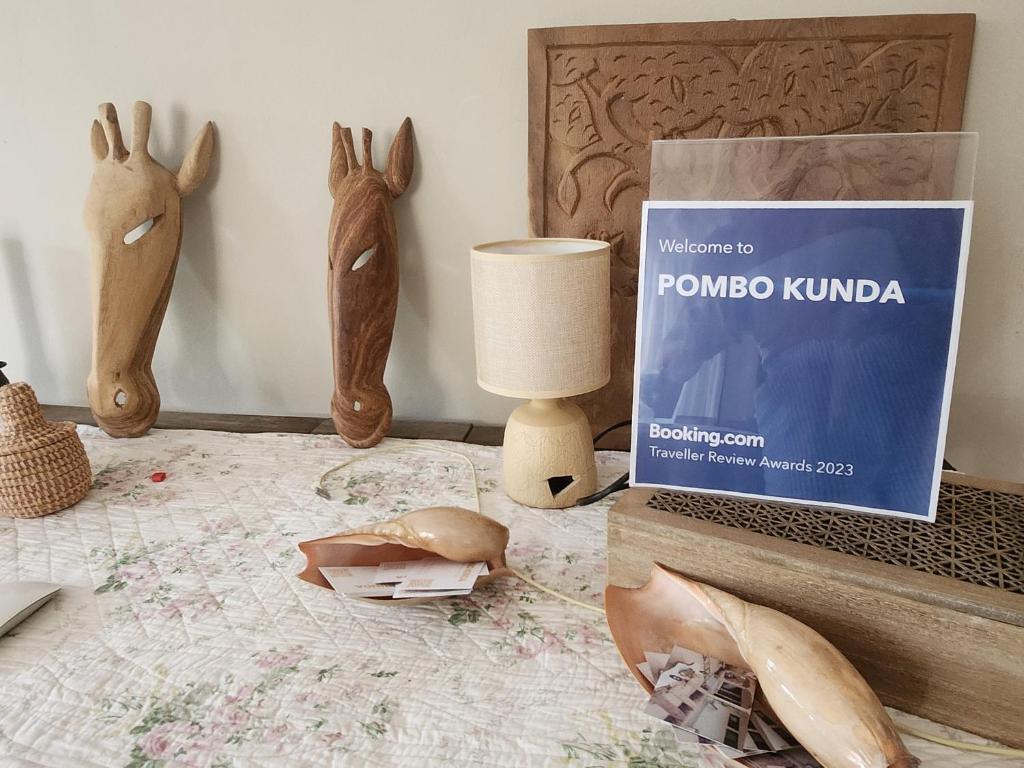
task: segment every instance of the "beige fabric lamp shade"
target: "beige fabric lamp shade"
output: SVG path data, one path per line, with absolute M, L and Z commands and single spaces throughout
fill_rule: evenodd
M 602 241 L 548 238 L 494 242 L 474 247 L 471 259 L 478 384 L 484 389 L 501 395 L 530 399 L 512 412 L 505 429 L 503 457 L 505 490 L 513 499 L 529 506 L 548 508 L 568 507 L 596 489 L 596 468 L 590 426 L 581 408 L 563 398 L 594 391 L 610 380 L 610 246 Z
M 525 398 L 558 398 L 582 394 L 602 387 L 610 380 L 610 252 L 608 243 L 590 240 L 544 238 L 495 242 L 477 246 L 472 251 L 472 282 L 478 383 L 482 388 L 503 396 Z

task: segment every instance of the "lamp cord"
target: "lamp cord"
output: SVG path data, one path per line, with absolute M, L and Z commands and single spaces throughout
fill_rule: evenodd
M 603 499 L 613 493 L 629 488 L 629 472 L 622 475 L 605 488 L 600 490 L 595 493 L 578 499 L 575 505 L 579 507 L 587 506 Z
M 320 475 L 314 487 L 314 492 L 319 496 L 328 500 L 333 498 L 326 487 L 326 481 L 336 472 L 350 465 L 367 458 L 404 453 L 414 450 L 431 450 L 451 455 L 462 459 L 469 467 L 472 479 L 477 513 L 481 514 L 481 502 L 477 471 L 475 466 L 468 456 L 459 452 L 438 446 L 404 446 L 391 449 L 386 448 L 372 453 L 363 453 L 350 458 L 332 467 Z
M 372 453 L 365 453 L 350 458 L 332 467 L 320 475 L 314 487 L 314 493 L 325 499 L 332 498 L 325 485 L 328 479 L 339 470 L 364 459 L 419 450 L 432 450 L 461 458 L 469 467 L 473 483 L 476 512 L 482 515 L 482 507 L 477 470 L 471 458 L 460 452 L 436 446 L 403 446 L 395 449 L 385 449 Z M 906 725 L 896 724 L 897 729 L 908 735 L 945 746 L 961 750 L 1010 757 L 1024 757 L 1024 750 L 963 742 L 933 734 Z M 580 601 L 540 583 L 515 568 L 508 568 L 509 572 L 526 584 L 567 603 L 602 615 L 606 613 L 603 607 Z M 621 488 L 616 488 L 624 479 L 620 478 L 607 488 L 593 495 L 601 498 Z M 595 442 L 612 430 L 631 423 L 627 421 L 614 425 L 601 433 L 595 438 Z M 578 505 L 584 505 L 582 498 Z M 589 504 L 599 499 L 585 502 Z
M 944 737 L 921 730 L 914 727 L 902 724 L 895 724 L 898 730 L 908 735 L 944 746 L 965 751 L 976 752 L 1007 757 L 1024 757 L 1024 750 L 1010 748 L 999 746 L 970 743 Z
M 603 499 L 613 493 L 629 488 L 629 472 L 622 475 L 606 487 L 592 494 L 579 498 L 576 502 L 575 506 L 587 506 Z M 599 432 L 593 439 L 593 443 L 596 448 L 598 442 L 605 436 L 615 430 L 631 425 L 632 421 L 628 419 L 616 423 Z
M 612 432 L 623 427 L 629 426 L 633 423 L 631 419 L 626 419 L 611 425 L 598 433 L 593 439 L 593 442 L 595 446 L 603 437 Z

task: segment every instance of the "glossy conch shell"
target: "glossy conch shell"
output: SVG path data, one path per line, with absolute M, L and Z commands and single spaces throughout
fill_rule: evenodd
M 476 583 L 478 587 L 507 574 L 505 552 L 509 538 L 509 529 L 491 518 L 460 507 L 431 507 L 414 511 L 396 519 L 354 529 L 340 534 L 299 543 L 299 548 L 307 558 L 307 566 L 298 576 L 305 581 L 330 589 L 330 585 L 318 570 L 323 566 L 362 566 L 390 562 L 414 560 L 437 556 L 458 562 L 488 562 L 489 574 L 478 579 Z M 407 603 L 414 599 L 367 598 Z
M 648 584 L 636 590 L 611 586 L 605 590 L 608 625 L 624 660 L 639 682 L 649 691 L 653 688 L 635 666 L 645 660 L 644 651 L 669 651 L 675 644 L 753 671 L 758 677 L 759 691 L 783 724 L 825 768 L 914 768 L 920 762 L 907 751 L 876 695 L 848 660 L 831 643 L 806 625 L 773 609 L 746 602 L 730 594 L 689 580 L 656 564 Z

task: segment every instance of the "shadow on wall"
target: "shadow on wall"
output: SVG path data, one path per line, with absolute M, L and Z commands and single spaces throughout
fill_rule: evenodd
M 444 385 L 431 371 L 431 361 L 438 339 L 429 330 L 430 303 L 426 275 L 429 257 L 425 252 L 421 236 L 422 228 L 416 219 L 411 201 L 415 198 L 422 175 L 421 157 L 413 124 L 415 168 L 410 186 L 394 206 L 398 239 L 399 263 L 399 303 L 392 347 L 389 355 L 386 382 L 393 399 L 393 408 L 396 418 L 411 413 L 424 414 L 443 411 L 446 399 Z M 390 146 L 393 136 L 383 145 Z
M 1023 419 L 1011 398 L 977 395 L 961 396 L 954 392 L 951 405 L 945 457 L 958 471 L 1020 483 L 1024 481 L 1024 449 L 1019 445 Z M 998 454 L 993 457 L 993 445 L 1002 447 Z
M 0 243 L 0 272 L 6 277 L 0 283 L 8 286 L 9 295 L 8 300 L 13 308 L 13 316 L 17 318 L 15 331 L 22 336 L 22 347 L 26 354 L 27 360 L 16 361 L 6 358 L 12 365 L 11 371 L 12 379 L 29 381 L 38 390 L 51 390 L 54 385 L 53 368 L 46 351 L 40 318 L 38 313 L 41 302 L 37 301 L 29 277 L 24 246 L 20 240 L 15 238 L 4 238 Z
M 178 268 L 168 310 L 169 317 L 176 330 L 176 353 L 171 365 L 159 365 L 159 345 L 155 366 L 166 369 L 174 375 L 157 376 L 158 386 L 179 396 L 203 390 L 219 401 L 230 402 L 236 394 L 220 360 L 220 334 L 218 320 L 218 255 L 216 233 L 211 206 L 211 196 L 220 176 L 220 137 L 215 125 L 215 146 L 211 163 L 206 179 L 192 194 L 182 200 L 183 233 Z M 157 145 L 170 168 L 177 169 L 205 119 L 202 115 L 200 125 L 190 128 L 188 116 L 181 105 L 173 105 L 171 114 L 173 145 L 166 151 Z M 183 408 L 196 407 L 183 402 Z

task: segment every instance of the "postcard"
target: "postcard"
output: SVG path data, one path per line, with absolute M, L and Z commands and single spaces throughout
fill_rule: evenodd
M 324 566 L 319 569 L 321 573 L 331 585 L 334 590 L 340 594 L 349 596 L 370 597 L 392 597 L 395 590 L 393 586 L 379 584 L 375 582 L 376 566 L 361 567 L 330 567 Z

